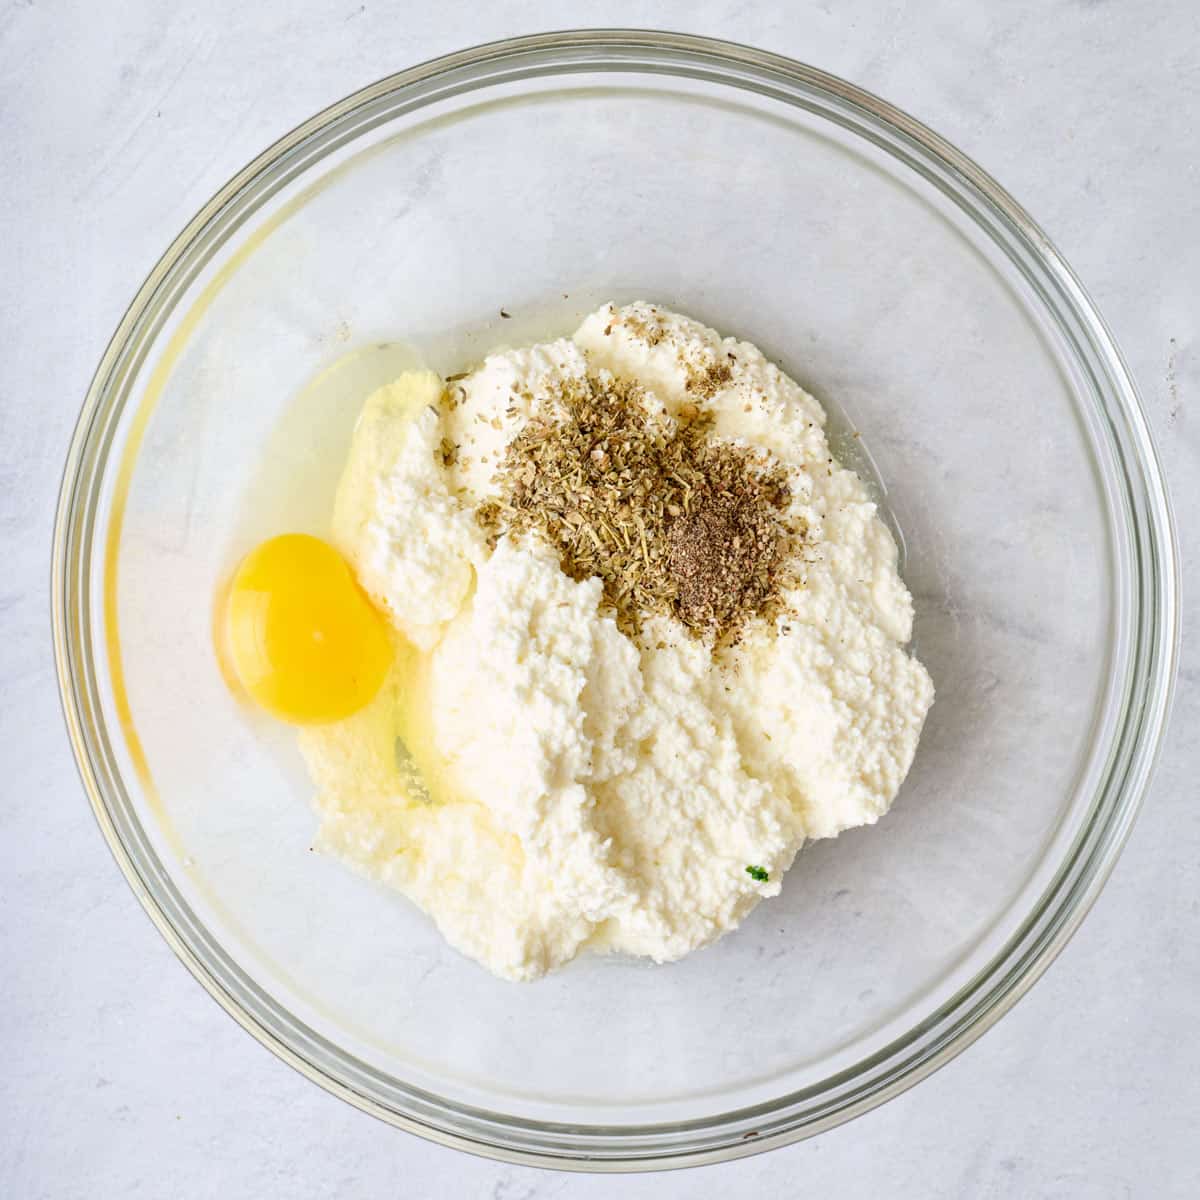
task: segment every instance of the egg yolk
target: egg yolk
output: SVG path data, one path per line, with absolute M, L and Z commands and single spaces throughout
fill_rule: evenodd
M 226 599 L 226 628 L 228 655 L 237 680 L 256 703 L 276 717 L 295 724 L 327 723 L 344 718 L 365 706 L 377 693 L 392 662 L 392 648 L 385 622 L 359 586 L 348 563 L 336 549 L 314 536 L 288 533 L 265 541 L 244 558 L 234 574 Z

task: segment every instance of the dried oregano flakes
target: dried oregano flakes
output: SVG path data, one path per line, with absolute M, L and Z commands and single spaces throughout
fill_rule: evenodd
M 765 450 L 712 437 L 712 418 L 689 403 L 674 419 L 651 411 L 640 386 L 602 373 L 561 382 L 508 446 L 497 473 L 498 495 L 479 506 L 476 516 L 493 545 L 505 533 L 540 532 L 557 551 L 562 570 L 574 579 L 600 578 L 605 602 L 623 631 L 636 635 L 649 615 L 670 615 L 700 636 L 732 642 L 750 617 L 777 615 L 803 533 L 787 523 L 790 493 L 784 468 Z

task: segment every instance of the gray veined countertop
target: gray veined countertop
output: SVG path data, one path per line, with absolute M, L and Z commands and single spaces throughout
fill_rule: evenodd
M 873 90 L 923 119 L 989 169 L 1043 224 L 1089 287 L 1134 369 L 1172 488 L 1184 565 L 1185 631 L 1200 533 L 1200 13 L 1189 0 L 1143 5 L 1092 0 L 747 3 L 724 0 L 621 1 L 601 10 L 577 0 L 429 6 L 380 0 L 262 0 L 257 4 L 5 0 L 0 5 L 0 259 L 0 422 L 0 573 L 3 805 L 0 809 L 0 1177 L 5 1195 L 24 1198 L 212 1197 L 445 1196 L 525 1200 L 555 1197 L 833 1196 L 868 1197 L 1162 1197 L 1200 1194 L 1200 1158 L 1193 1145 L 1200 1100 L 1200 736 L 1200 657 L 1185 638 L 1174 721 L 1147 806 L 1107 890 L 1060 961 L 999 1026 L 935 1077 L 868 1116 L 807 1144 L 705 1171 L 616 1178 L 559 1175 L 476 1160 L 385 1128 L 307 1083 L 238 1030 L 179 965 L 134 901 L 89 816 L 60 721 L 49 642 L 48 563 L 53 507 L 66 443 L 92 371 L 127 302 L 165 245 L 227 176 L 292 125 L 365 82 L 436 54 L 495 37 L 598 22 L 673 28 L 741 40 L 813 63 Z

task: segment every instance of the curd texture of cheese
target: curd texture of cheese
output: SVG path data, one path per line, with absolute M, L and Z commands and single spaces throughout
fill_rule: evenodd
M 446 385 L 433 373 L 410 373 L 367 398 L 338 494 L 331 536 L 390 625 L 395 657 L 385 682 L 368 706 L 345 720 L 300 731 L 300 744 L 317 791 L 318 846 L 418 903 L 452 945 L 505 979 L 532 980 L 590 948 L 672 961 L 732 930 L 764 897 L 774 896 L 803 841 L 875 821 L 888 810 L 910 766 L 933 691 L 928 673 L 908 652 L 913 604 L 897 570 L 897 549 L 862 481 L 831 459 L 820 405 L 753 347 L 653 305 L 605 306 L 586 318 L 573 337 L 491 355 L 466 377 Z M 600 580 L 574 581 L 560 570 L 555 549 L 533 533 L 488 544 L 474 511 L 497 490 L 496 472 L 507 447 L 556 383 L 604 371 L 639 384 L 669 415 L 696 404 L 713 416 L 711 436 L 768 450 L 787 472 L 792 518 L 809 531 L 802 579 L 786 595 L 786 613 L 749 623 L 736 645 L 716 648 L 668 616 L 653 616 L 638 635 L 626 636 L 604 608 Z M 697 398 L 687 381 L 717 362 L 730 365 L 712 394 Z

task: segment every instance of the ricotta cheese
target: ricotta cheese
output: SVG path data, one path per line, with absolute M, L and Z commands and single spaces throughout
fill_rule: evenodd
M 732 930 L 763 897 L 773 896 L 803 841 L 876 821 L 889 807 L 910 766 L 933 691 L 927 672 L 904 648 L 911 635 L 913 603 L 898 574 L 896 547 L 861 480 L 830 458 L 821 406 L 752 346 L 649 304 L 599 308 L 570 339 L 495 354 L 448 390 L 432 373 L 409 374 L 366 400 L 333 513 L 333 537 L 395 629 L 396 659 L 388 681 L 368 708 L 335 725 L 304 729 L 299 741 L 317 790 L 320 847 L 405 894 L 427 912 L 450 943 L 506 979 L 533 980 L 589 948 L 674 960 Z M 668 616 L 654 616 L 632 637 L 606 611 L 599 579 L 573 580 L 561 571 L 555 549 L 536 534 L 502 537 L 491 549 L 474 515 L 495 494 L 507 446 L 561 384 L 599 371 L 641 385 L 646 405 L 666 419 L 697 406 L 712 416 L 712 436 L 768 451 L 788 474 L 790 518 L 808 530 L 803 564 L 780 617 L 751 621 L 735 645 L 718 649 Z

